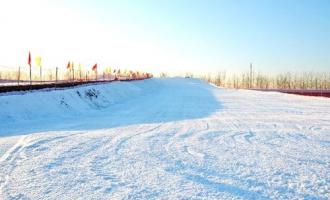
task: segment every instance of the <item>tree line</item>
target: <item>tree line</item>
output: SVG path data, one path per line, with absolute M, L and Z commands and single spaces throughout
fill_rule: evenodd
M 273 74 L 266 74 L 259 72 L 228 73 L 225 71 L 220 71 L 215 74 L 211 74 L 203 75 L 199 77 L 206 81 L 214 84 L 221 87 L 231 88 L 254 89 L 297 89 L 302 90 L 313 89 L 317 90 L 326 89 L 330 89 L 330 72 L 289 72 Z

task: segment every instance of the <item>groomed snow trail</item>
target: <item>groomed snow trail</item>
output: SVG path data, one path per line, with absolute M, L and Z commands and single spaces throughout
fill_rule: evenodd
M 304 97 L 286 94 L 216 88 L 198 80 L 174 78 L 172 79 L 156 79 L 137 82 L 125 83 L 125 88 L 119 85 L 90 86 L 60 91 L 30 93 L 22 95 L 0 96 L 0 119 L 8 118 L 0 127 L 0 199 L 330 199 L 330 100 L 325 98 Z M 29 110 L 23 106 L 12 108 L 9 100 L 14 99 L 20 102 L 34 97 L 43 101 L 49 101 L 49 110 L 43 104 L 44 111 L 38 111 L 36 119 L 31 118 L 37 110 Z M 88 93 L 92 87 L 99 96 L 80 100 L 81 94 Z M 22 117 L 14 111 L 23 111 L 26 116 Z M 55 116 L 45 117 L 52 112 L 56 112 Z M 104 91 L 113 93 L 108 97 Z

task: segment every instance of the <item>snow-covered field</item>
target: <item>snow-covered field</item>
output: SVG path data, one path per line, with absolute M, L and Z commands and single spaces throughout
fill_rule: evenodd
M 225 89 L 217 88 L 195 79 L 172 78 L 174 79 L 153 79 L 142 81 L 85 86 L 65 90 L 49 91 L 45 90 L 22 94 L 9 94 L 0 96 L 0 199 L 330 199 L 330 99 L 324 98 L 298 96 L 280 93 Z

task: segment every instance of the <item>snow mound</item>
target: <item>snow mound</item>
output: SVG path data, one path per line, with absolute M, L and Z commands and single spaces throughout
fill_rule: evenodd
M 15 123 L 19 121 L 37 121 L 41 119 L 55 119 L 72 117 L 99 111 L 117 103 L 121 103 L 130 99 L 143 95 L 150 95 L 155 91 L 161 89 L 160 82 L 153 79 L 148 79 L 150 80 L 125 82 L 117 82 L 76 87 L 67 89 L 53 90 L 44 90 L 11 94 L 11 93 L 0 96 L 0 120 L 3 124 L 10 123 Z
M 173 121 L 186 119 L 197 118 L 208 115 L 216 110 L 218 103 L 214 98 L 210 91 L 213 87 L 202 81 L 197 79 L 172 78 L 170 79 L 149 79 L 141 81 L 119 82 L 115 82 L 103 84 L 95 84 L 57 90 L 43 90 L 27 92 L 9 93 L 0 96 L 0 136 L 16 135 L 32 133 L 43 131 L 66 130 L 80 130 L 82 126 L 74 125 L 77 121 L 84 122 L 83 128 L 91 129 L 94 128 L 109 128 L 124 125 L 144 123 L 157 123 L 163 121 Z M 181 109 L 181 104 L 177 105 L 172 102 L 180 100 L 186 102 L 183 107 L 184 111 L 179 113 L 174 111 Z M 142 105 L 144 108 L 142 112 L 139 109 Z M 93 120 L 97 118 L 103 118 L 103 120 Z M 105 116 L 109 121 L 104 122 Z M 206 105 L 202 102 L 208 102 Z M 159 115 L 163 117 L 154 117 Z

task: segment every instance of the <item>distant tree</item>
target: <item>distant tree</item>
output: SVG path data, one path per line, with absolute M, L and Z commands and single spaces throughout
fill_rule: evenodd
M 161 72 L 160 75 L 161 78 L 165 78 L 168 77 L 168 74 L 164 72 Z

